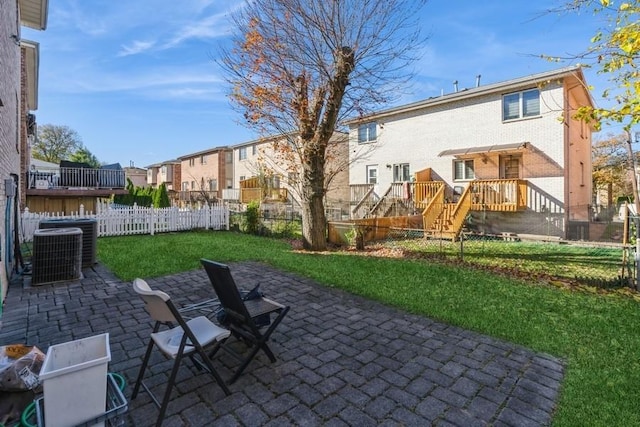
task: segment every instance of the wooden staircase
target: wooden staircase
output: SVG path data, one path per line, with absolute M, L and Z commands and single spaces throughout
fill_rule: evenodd
M 432 238 L 456 240 L 459 236 L 464 224 L 465 219 L 471 209 L 472 201 L 470 187 L 469 185 L 461 196 L 457 203 L 445 203 L 444 192 L 444 187 L 438 192 L 431 202 L 423 212 L 423 224 L 425 237 Z

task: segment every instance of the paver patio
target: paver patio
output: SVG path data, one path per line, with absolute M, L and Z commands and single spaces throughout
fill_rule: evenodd
M 563 361 L 550 355 L 536 353 L 519 346 L 401 311 L 256 263 L 231 263 L 230 267 L 239 286 L 249 289 L 259 282 L 266 296 L 291 306 L 291 310 L 271 338 L 271 347 L 279 360 L 271 365 L 264 354 L 257 356 L 238 381 L 230 386 L 232 394 L 227 397 L 208 375 L 200 375 L 190 362 L 183 363 L 165 421 L 164 426 L 255 426 L 259 425 L 332 426 L 426 426 L 537 426 L 550 424 L 563 377 Z M 9 287 L 0 332 L 0 344 L 21 343 L 36 345 L 44 352 L 51 345 L 109 331 L 112 358 L 108 370 L 124 375 L 127 381 L 125 395 L 129 398 L 146 346 L 152 325 L 140 299 L 133 291 L 130 283 L 121 281 L 101 265 L 86 269 L 82 281 L 30 287 L 28 278 Z M 216 296 L 203 269 L 147 280 L 151 286 L 168 292 L 179 306 Z M 124 417 L 127 426 L 153 425 L 158 413 L 147 394 L 141 393 L 136 400 L 129 401 L 129 410 Z M 161 394 L 172 364 L 155 351 L 145 381 Z M 228 378 L 237 362 L 221 351 L 213 360 L 223 378 Z

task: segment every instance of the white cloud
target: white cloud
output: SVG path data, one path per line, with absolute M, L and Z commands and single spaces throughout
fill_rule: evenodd
M 128 45 L 121 45 L 121 51 L 116 55 L 121 57 L 126 56 L 138 54 L 148 50 L 154 46 L 156 42 L 150 41 L 135 41 Z
M 171 48 L 191 39 L 196 39 L 203 40 L 212 39 L 227 35 L 229 23 L 227 13 L 219 13 L 204 18 L 196 22 L 190 23 L 181 28 L 163 47 L 167 49 Z

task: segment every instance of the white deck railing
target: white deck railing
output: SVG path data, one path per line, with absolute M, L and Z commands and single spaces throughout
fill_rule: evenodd
M 40 221 L 46 219 L 72 219 L 91 218 L 97 220 L 97 232 L 99 237 L 142 234 L 148 234 L 199 229 L 229 230 L 229 208 L 223 204 L 215 204 L 197 209 L 180 209 L 176 207 L 164 208 L 141 207 L 137 206 L 109 207 L 98 205 L 98 214 L 86 213 L 81 205 L 81 211 L 70 215 L 65 215 L 58 213 L 31 213 L 26 208 L 21 217 L 22 242 L 31 242 L 35 231 L 39 228 Z

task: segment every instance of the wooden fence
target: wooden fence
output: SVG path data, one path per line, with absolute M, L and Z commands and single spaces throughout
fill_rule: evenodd
M 159 208 L 132 206 L 109 207 L 105 205 L 98 205 L 98 212 L 94 214 L 84 212 L 83 205 L 78 213 L 65 216 L 59 213 L 32 213 L 27 209 L 22 213 L 21 224 L 22 242 L 31 242 L 35 231 L 39 228 L 40 221 L 46 219 L 75 219 L 88 218 L 97 220 L 97 232 L 99 237 L 158 233 L 199 229 L 229 230 L 229 208 L 223 204 L 215 204 L 197 209 L 181 209 L 176 207 L 164 208 Z

